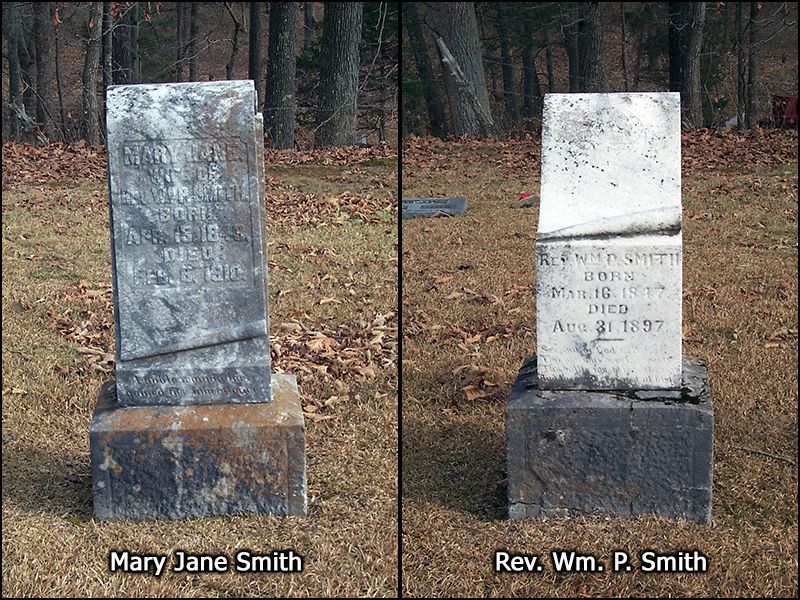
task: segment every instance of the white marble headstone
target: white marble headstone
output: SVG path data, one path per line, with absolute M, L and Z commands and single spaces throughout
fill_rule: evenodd
M 610 93 L 606 94 L 549 94 L 545 96 L 542 141 L 541 199 L 537 245 L 537 351 L 540 388 L 553 389 L 678 389 L 681 384 L 682 233 L 681 225 L 680 97 L 678 93 Z

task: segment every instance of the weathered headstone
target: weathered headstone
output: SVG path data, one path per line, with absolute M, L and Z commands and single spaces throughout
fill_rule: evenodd
M 680 106 L 678 94 L 552 94 L 546 98 L 542 139 L 541 203 L 537 241 L 537 338 L 539 381 L 542 388 L 612 389 L 631 388 L 677 388 L 681 378 L 681 270 L 682 248 L 681 219 Z
M 263 224 L 252 86 L 245 81 L 186 85 L 115 86 L 108 90 L 107 126 L 118 353 L 117 390 L 120 403 L 126 405 L 269 401 L 270 371 Z
M 517 519 L 536 515 L 605 512 L 628 514 L 651 512 L 671 517 L 682 516 L 704 521 L 710 519 L 713 416 L 705 366 L 681 355 L 682 254 L 680 152 L 680 99 L 678 93 L 627 93 L 623 94 L 549 94 L 545 97 L 542 142 L 541 204 L 537 240 L 537 356 L 526 361 L 507 404 L 507 422 L 510 516 Z
M 465 213 L 467 206 L 467 199 L 463 197 L 458 197 L 454 198 L 434 198 L 402 199 L 402 206 L 401 215 L 403 219 L 422 217 L 428 217 L 440 215 L 460 216 Z
M 255 91 L 252 81 L 112 86 L 107 95 L 107 137 L 116 336 L 116 386 L 104 388 L 90 429 L 96 514 L 101 518 L 177 518 L 248 511 L 298 515 L 305 512 L 305 467 L 303 418 L 295 380 L 292 375 L 270 375 L 264 223 L 263 123 L 255 110 Z

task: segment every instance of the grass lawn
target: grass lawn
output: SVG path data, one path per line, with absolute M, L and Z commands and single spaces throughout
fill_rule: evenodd
M 270 153 L 267 166 L 267 217 L 271 336 L 274 371 L 296 373 L 305 408 L 309 510 L 307 518 L 277 518 L 263 515 L 167 522 L 98 522 L 93 519 L 88 439 L 88 428 L 100 385 L 113 376 L 113 315 L 106 182 L 74 179 L 47 180 L 46 174 L 3 190 L 2 317 L 3 369 L 3 510 L 3 591 L 6 596 L 238 597 L 331 596 L 395 596 L 397 587 L 397 160 L 324 160 L 307 155 Z M 288 575 L 227 574 L 146 576 L 108 573 L 107 558 L 111 549 L 152 554 L 171 554 L 178 549 L 194 553 L 222 553 L 231 558 L 242 548 L 266 554 L 289 548 L 304 557 L 304 573 Z M 4 169 L 13 169 L 14 160 L 4 160 Z
M 770 147 L 760 146 L 751 162 L 743 150 L 753 139 L 685 139 L 683 176 L 684 236 L 683 353 L 707 360 L 715 414 L 713 525 L 709 526 L 650 517 L 551 518 L 512 522 L 506 519 L 504 404 L 524 357 L 535 352 L 535 238 L 538 208 L 509 209 L 522 191 L 538 195 L 539 159 L 535 143 L 412 141 L 403 153 L 403 197 L 466 196 L 470 205 L 464 217 L 403 220 L 403 339 L 402 438 L 403 590 L 410 597 L 797 596 L 797 475 L 797 135 L 789 132 L 783 146 L 790 158 L 770 158 Z M 652 549 L 663 553 L 697 549 L 711 558 L 706 574 L 605 573 L 557 575 L 550 565 L 549 552 L 560 548 L 594 555 L 608 566 L 614 550 L 626 550 L 638 564 L 638 553 Z M 495 550 L 538 554 L 546 567 L 540 574 L 498 575 L 492 571 Z

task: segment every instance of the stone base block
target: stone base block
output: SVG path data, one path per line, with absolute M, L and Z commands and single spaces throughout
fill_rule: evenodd
M 258 404 L 223 404 L 180 406 L 147 406 L 125 407 L 117 404 L 115 384 L 111 381 L 103 386 L 90 428 L 90 440 L 95 516 L 99 519 L 175 519 L 254 512 L 281 515 L 305 515 L 307 508 L 304 418 L 294 375 L 272 374 L 272 401 Z
M 670 518 L 685 518 L 708 523 L 711 517 L 713 450 L 713 411 L 705 364 L 695 359 L 683 357 L 682 389 L 673 391 L 556 391 L 539 389 L 536 357 L 530 357 L 523 365 L 507 402 L 506 419 L 509 516 L 513 520 L 534 517 L 608 513 L 626 516 L 650 513 Z

